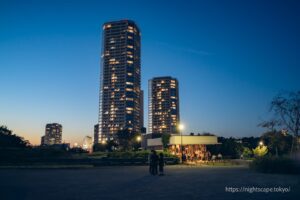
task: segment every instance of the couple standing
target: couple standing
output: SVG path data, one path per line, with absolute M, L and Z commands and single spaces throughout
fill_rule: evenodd
M 159 168 L 159 176 L 163 176 L 164 174 L 164 158 L 163 153 L 160 153 L 159 156 L 157 154 L 155 150 L 151 150 L 151 153 L 149 157 L 149 171 L 151 175 L 157 175 L 158 173 L 158 166 Z

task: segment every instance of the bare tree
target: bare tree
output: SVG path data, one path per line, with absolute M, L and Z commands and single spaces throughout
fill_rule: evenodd
M 300 129 L 300 91 L 296 91 L 298 92 L 292 92 L 285 94 L 280 94 L 274 98 L 272 102 L 271 101 L 271 106 L 270 110 L 274 112 L 277 117 L 279 118 L 279 122 L 289 130 L 294 136 L 293 142 L 292 145 L 291 152 L 293 152 L 294 144 L 295 139 L 296 139 L 297 142 L 298 138 Z M 297 144 L 296 147 L 298 146 Z
M 257 125 L 260 127 L 265 128 L 266 128 L 270 131 L 272 131 L 272 132 L 276 130 L 275 128 L 276 126 L 280 126 L 281 125 L 280 121 L 275 119 L 271 119 L 270 121 L 264 121 Z

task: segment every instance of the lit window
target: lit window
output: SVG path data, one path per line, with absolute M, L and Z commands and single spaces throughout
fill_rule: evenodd
M 106 24 L 108 25 L 104 25 L 103 28 L 104 29 L 106 29 L 111 28 L 111 24 Z
M 129 61 L 128 59 L 127 63 L 129 64 L 133 64 L 133 61 Z

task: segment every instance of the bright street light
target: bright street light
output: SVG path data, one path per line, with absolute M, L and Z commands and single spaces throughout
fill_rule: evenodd
M 264 144 L 263 141 L 260 141 L 259 144 L 261 146 L 265 145 Z
M 139 142 L 140 142 L 142 138 L 140 137 L 142 136 L 137 136 L 136 140 Z
M 180 146 L 181 152 L 181 163 L 183 163 L 183 142 L 182 138 L 183 140 L 182 136 L 182 132 L 184 129 L 184 125 L 180 123 L 178 126 L 179 132 L 180 130 L 181 142 Z
M 178 127 L 180 131 L 183 131 L 184 129 L 184 125 L 183 124 L 179 124 Z

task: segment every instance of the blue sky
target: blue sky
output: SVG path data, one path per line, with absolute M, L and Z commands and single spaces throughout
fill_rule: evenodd
M 178 78 L 180 85 L 180 108 L 181 118 L 186 127 L 186 133 L 208 131 L 221 136 L 259 136 L 264 130 L 257 127 L 258 123 L 269 117 L 268 110 L 270 101 L 278 92 L 299 90 L 300 59 L 300 3 L 296 1 L 261 1 L 257 0 L 233 1 L 98 1 L 89 0 L 85 1 L 16 1 L 0 0 L 0 68 L 1 72 L 0 87 L 1 91 L 0 106 L 0 122 L 24 137 L 34 144 L 38 144 L 44 132 L 46 122 L 57 122 L 63 124 L 63 139 L 67 142 L 82 142 L 84 135 L 93 135 L 93 126 L 98 121 L 98 100 L 102 27 L 103 22 L 121 19 L 133 19 L 142 31 L 142 87 L 145 91 L 145 122 L 147 122 L 147 83 L 151 77 L 170 75 Z

